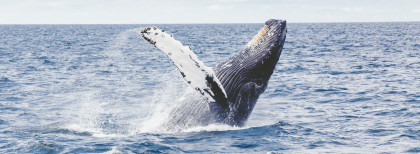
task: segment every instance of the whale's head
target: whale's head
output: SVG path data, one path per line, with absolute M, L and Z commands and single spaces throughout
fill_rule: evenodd
M 242 65 L 243 67 L 239 67 L 238 70 L 246 72 L 252 74 L 253 80 L 259 82 L 265 86 L 269 79 L 272 74 L 281 54 L 284 43 L 285 42 L 287 29 L 285 20 L 279 20 L 269 19 L 265 24 L 261 30 L 257 33 L 251 41 L 249 41 L 245 49 L 238 54 L 242 54 Z
M 214 68 L 216 75 L 223 85 L 228 97 L 230 109 L 229 121 L 231 125 L 242 126 L 250 114 L 260 94 L 264 92 L 268 84 L 268 80 L 269 80 L 279 59 L 286 36 L 286 20 L 276 20 L 272 19 L 267 21 L 263 27 L 251 41 L 246 45 L 245 49 L 234 55 L 224 62 L 218 65 Z
M 260 31 L 256 34 L 252 40 L 248 42 L 247 47 L 256 47 L 260 48 L 262 47 L 267 48 L 268 46 L 266 45 L 273 46 L 279 45 L 283 44 L 286 36 L 286 21 L 284 20 L 279 20 L 269 19 L 271 20 L 266 21 L 265 25 L 262 27 Z

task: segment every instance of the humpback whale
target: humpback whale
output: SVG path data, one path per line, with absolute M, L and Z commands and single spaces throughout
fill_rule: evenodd
M 194 90 L 187 94 L 179 100 L 178 105 L 170 110 L 167 119 L 161 124 L 168 130 L 179 130 L 194 126 L 202 126 L 220 123 L 239 127 L 244 126 L 254 107 L 259 97 L 265 90 L 272 74 L 281 54 L 286 37 L 286 20 L 280 20 L 270 19 L 246 46 L 240 51 L 221 63 L 212 68 L 205 66 L 192 51 L 190 47 L 184 46 L 171 35 L 155 27 L 146 27 L 141 32 L 143 38 L 167 55 L 180 72 L 182 76 Z

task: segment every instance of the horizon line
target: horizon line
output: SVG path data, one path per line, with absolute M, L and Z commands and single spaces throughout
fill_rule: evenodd
M 261 24 L 265 22 L 237 22 L 239 23 L 220 22 L 208 23 L 204 22 L 202 23 L 0 23 L 0 25 L 148 25 L 152 24 L 165 25 L 177 25 L 175 24 L 184 25 L 189 24 L 193 25 L 208 24 Z M 320 24 L 341 23 L 411 23 L 420 22 L 420 20 L 418 21 L 338 21 L 318 22 L 319 21 L 311 22 L 287 22 L 290 24 Z

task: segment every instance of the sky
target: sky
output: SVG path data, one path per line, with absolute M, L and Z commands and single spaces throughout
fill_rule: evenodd
M 331 22 L 387 22 L 410 21 L 420 21 L 420 0 L 0 0 L 0 24 L 150 24 L 201 23 L 262 23 L 271 18 L 280 19 L 285 19 L 290 23 Z

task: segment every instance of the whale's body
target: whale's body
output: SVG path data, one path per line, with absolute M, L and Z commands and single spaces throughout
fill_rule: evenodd
M 166 129 L 173 130 L 184 129 L 193 126 L 203 126 L 215 123 L 227 124 L 233 126 L 243 126 L 250 115 L 259 97 L 265 90 L 269 80 L 279 59 L 286 37 L 286 21 L 270 19 L 266 22 L 264 27 L 259 32 L 248 44 L 245 48 L 225 61 L 212 68 L 206 67 L 188 47 L 183 46 L 180 42 L 173 39 L 173 37 L 154 27 L 145 28 L 142 32 L 142 36 L 147 40 L 165 53 L 177 67 L 186 81 L 196 90 L 186 94 L 168 114 L 169 116 L 163 124 Z

